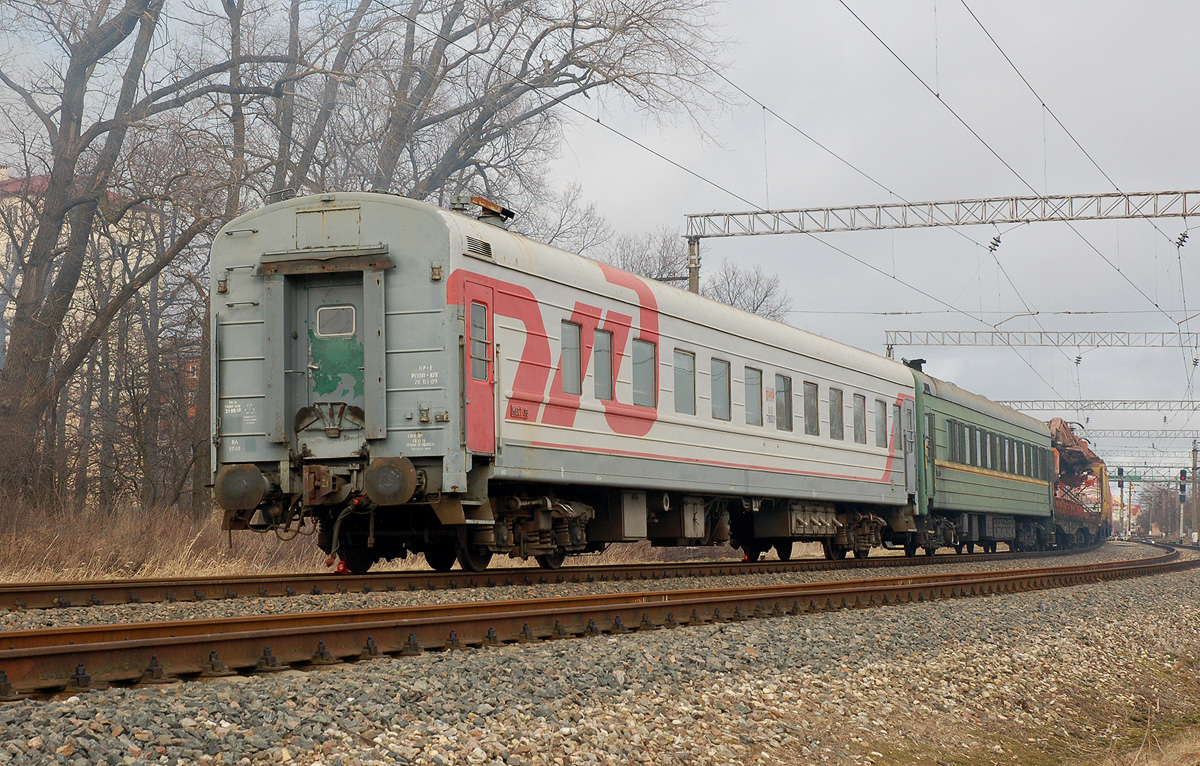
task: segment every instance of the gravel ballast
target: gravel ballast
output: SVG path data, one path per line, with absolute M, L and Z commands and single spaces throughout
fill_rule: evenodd
M 272 763 L 334 764 L 841 763 L 1072 763 L 1138 744 L 1143 736 L 1195 722 L 1200 700 L 1190 665 L 1200 654 L 1200 571 L 1036 592 L 756 620 L 645 633 L 376 660 L 318 670 L 94 692 L 0 705 L 0 763 Z M 1131 554 L 1137 547 L 1111 544 L 1104 550 Z

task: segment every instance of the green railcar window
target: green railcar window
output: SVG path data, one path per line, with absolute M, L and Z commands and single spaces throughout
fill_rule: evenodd
M 991 470 L 999 471 L 999 438 L 997 434 L 989 433 L 989 455 L 990 461 L 989 466 Z

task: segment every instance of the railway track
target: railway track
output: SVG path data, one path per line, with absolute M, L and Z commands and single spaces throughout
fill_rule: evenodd
M 588 582 L 649 581 L 681 577 L 708 577 L 842 569 L 932 565 L 1060 556 L 1092 550 L 1097 547 L 1044 552 L 949 555 L 909 558 L 892 556 L 834 561 L 819 559 L 749 562 L 730 561 L 568 566 L 555 570 L 526 567 L 489 569 L 479 572 L 387 571 L 357 575 L 314 573 L 196 578 L 167 578 L 0 584 L 0 609 L 45 609 L 127 603 L 148 603 L 344 593 L 407 590 L 426 590 Z
M 626 593 L 329 612 L 15 631 L 0 634 L 0 699 L 18 699 L 25 693 L 96 688 L 108 683 L 151 683 L 243 672 L 264 672 L 392 655 L 651 630 L 732 620 L 1060 587 L 1175 571 L 1200 565 L 1200 559 L 1184 560 L 1174 548 L 1163 547 L 1162 555 L 1137 560 L 972 573 L 944 573 L 818 583 Z

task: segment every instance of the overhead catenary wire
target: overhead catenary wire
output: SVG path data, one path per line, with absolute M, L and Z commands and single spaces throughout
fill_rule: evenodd
M 846 0 L 838 0 L 842 7 L 927 91 L 998 161 L 1034 195 L 1041 196 L 1037 189 L 985 139 L 933 88 L 857 13 L 847 4 Z M 1067 227 L 1140 295 L 1169 319 L 1174 320 L 1164 309 L 1139 286 L 1134 282 L 1087 238 L 1072 222 L 1066 221 Z M 1190 371 L 1185 369 L 1189 390 L 1191 385 Z
M 1044 117 L 1047 113 L 1079 150 L 1117 192 L 1125 193 L 1119 184 L 1102 168 L 1098 162 L 1067 127 L 1032 84 L 968 4 L 966 0 L 960 0 L 961 4 L 987 38 L 1042 107 Z M 1181 256 L 1179 252 L 1182 246 L 1182 239 L 1177 242 L 1164 232 L 1152 218 L 1144 219 L 1161 235 L 1176 246 L 1179 265 L 1180 291 L 1184 309 L 1184 330 L 1188 329 L 1189 316 L 1187 308 L 1185 283 Z M 1194 367 L 1189 369 L 1186 351 L 1181 349 L 1185 368 L 1186 386 L 1186 396 L 1190 397 L 1193 391 Z
M 747 91 L 709 63 L 695 54 L 686 46 L 681 45 L 680 50 L 738 92 L 761 108 L 764 114 L 768 113 L 828 154 L 893 196 L 908 204 L 912 204 L 910 200 L 899 194 L 813 137 L 752 94 Z M 1031 307 L 1022 294 L 995 254 L 993 249 L 990 254 L 997 267 L 1003 275 L 1027 312 L 1032 312 Z M 623 0 L 616 0 L 620 5 L 646 23 L 651 25 L 661 33 L 666 34 L 642 14 Z M 949 227 L 951 231 L 979 247 L 983 246 L 969 235 L 954 227 Z M 1032 364 L 1013 348 L 1019 358 L 1032 368 Z M 882 273 L 906 285 L 893 274 Z M 765 152 L 766 128 L 764 121 L 764 150 Z M 1035 369 L 1035 374 L 1044 381 L 1046 380 Z M 827 245 L 823 240 L 817 240 Z M 1046 329 L 1039 324 L 1040 329 Z M 968 312 L 961 312 L 969 316 Z

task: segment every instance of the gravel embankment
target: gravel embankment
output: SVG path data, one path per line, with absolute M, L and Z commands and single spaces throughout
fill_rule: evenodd
M 757 620 L 647 633 L 378 660 L 313 671 L 107 691 L 0 706 L 0 763 L 266 763 L 339 764 L 838 763 L 1062 764 L 1096 762 L 1110 750 L 1138 746 L 1148 726 L 1154 733 L 1197 720 L 1200 698 L 1190 665 L 1200 658 L 1200 571 L 1039 592 Z
M 245 598 L 230 600 L 144 604 L 118 604 L 95 607 L 74 607 L 63 609 L 0 612 L 0 631 L 66 626 L 213 618 L 236 616 L 436 604 L 467 601 L 490 601 L 609 593 L 728 587 L 748 584 L 766 585 L 956 572 L 985 571 L 1101 562 L 1159 555 L 1161 551 L 1144 545 L 1109 544 L 1094 552 L 1060 557 L 971 563 L 930 567 L 892 567 L 721 577 L 687 577 L 648 581 L 597 582 L 453 589 L 293 596 L 284 598 Z

